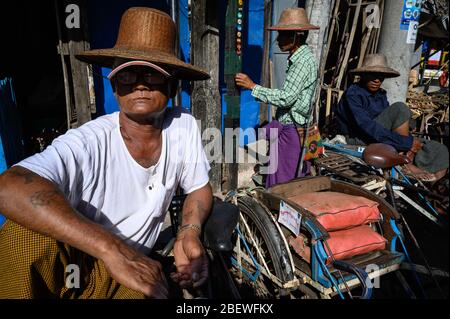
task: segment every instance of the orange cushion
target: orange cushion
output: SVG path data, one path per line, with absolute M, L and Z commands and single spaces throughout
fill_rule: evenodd
M 300 206 L 311 212 L 316 216 L 318 221 L 325 229 L 329 231 L 346 229 L 380 220 L 380 213 L 378 209 L 378 203 L 363 197 L 334 192 L 313 192 L 298 195 L 288 198 Z
M 378 250 L 382 250 L 385 249 L 387 241 L 381 235 L 376 232 L 369 226 L 363 225 L 351 229 L 332 232 L 329 233 L 330 237 L 327 241 L 329 248 L 325 244 L 325 249 L 328 255 L 330 255 L 330 249 L 336 260 L 340 260 L 349 258 L 358 255 Z M 331 262 L 332 258 L 328 258 L 327 263 Z

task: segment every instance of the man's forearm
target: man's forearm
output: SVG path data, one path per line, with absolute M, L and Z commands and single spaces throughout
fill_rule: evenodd
M 182 218 L 182 225 L 192 224 L 201 226 L 207 218 L 211 210 L 212 204 L 212 191 L 209 183 L 201 188 L 189 194 L 186 199 L 183 207 Z
M 98 258 L 102 258 L 115 243 L 119 243 L 120 239 L 99 225 L 89 220 L 75 211 L 57 187 L 51 182 L 24 168 L 15 166 L 0 176 L 0 212 L 8 218 L 27 228 L 68 244 Z

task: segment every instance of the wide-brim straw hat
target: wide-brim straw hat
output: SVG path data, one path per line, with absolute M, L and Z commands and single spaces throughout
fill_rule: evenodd
M 400 73 L 388 66 L 387 59 L 385 55 L 381 54 L 368 54 L 365 58 L 363 63 L 361 67 L 351 70 L 350 72 L 355 74 L 372 73 L 379 73 L 383 74 L 387 78 L 397 77 L 400 76 Z
M 160 66 L 171 73 L 174 78 L 190 80 L 207 80 L 210 76 L 207 71 L 184 62 L 175 55 L 176 28 L 175 24 L 169 15 L 161 11 L 155 9 L 142 7 L 134 7 L 127 10 L 122 16 L 117 39 L 114 47 L 110 48 L 89 50 L 75 56 L 82 61 L 110 68 L 114 66 L 114 60 L 118 58 L 128 60 L 137 60 L 150 62 Z
M 305 9 L 301 8 L 288 8 L 283 10 L 280 16 L 278 23 L 275 25 L 267 28 L 268 30 L 281 31 L 292 31 L 311 30 L 315 30 L 320 29 L 319 27 L 311 24 L 310 23 L 306 13 Z

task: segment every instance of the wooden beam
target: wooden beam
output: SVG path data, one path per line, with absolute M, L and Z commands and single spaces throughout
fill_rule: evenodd
M 221 100 L 218 86 L 219 82 L 219 10 L 217 1 L 197 0 L 193 0 L 191 4 L 192 14 L 191 58 L 194 65 L 201 67 L 209 71 L 211 78 L 205 81 L 198 81 L 194 82 L 191 97 L 192 113 L 197 119 L 201 121 L 201 132 L 208 128 L 215 128 L 221 130 L 221 118 L 222 114 L 221 105 Z M 210 163 L 211 167 L 210 174 L 210 182 L 214 193 L 221 192 L 222 176 L 221 160 Z M 205 144 L 210 141 L 204 141 Z
M 76 121 L 74 122 L 69 118 L 70 126 L 75 127 L 79 126 L 91 120 L 91 109 L 95 104 L 95 100 L 89 78 L 91 76 L 88 64 L 77 59 L 75 55 L 89 49 L 87 17 L 87 5 L 86 0 L 64 0 L 60 2 L 55 1 L 60 41 L 59 48 L 62 59 L 63 75 L 65 76 L 66 94 L 66 104 L 68 93 L 70 97 L 70 106 L 73 113 L 67 112 L 68 117 L 76 115 Z M 69 28 L 62 22 L 66 20 L 65 8 L 71 4 L 77 5 L 79 9 L 80 27 Z M 68 41 L 61 41 L 64 37 Z
M 66 113 L 67 129 L 70 129 L 73 118 L 73 114 L 74 107 L 72 106 L 71 93 L 71 87 L 69 83 L 68 68 L 65 60 L 65 56 L 69 54 L 67 46 L 63 44 L 62 39 L 62 30 L 60 17 L 58 5 L 57 0 L 54 0 L 55 13 L 56 17 L 57 27 L 58 41 L 57 50 L 59 55 L 60 55 L 64 81 L 66 109 Z
M 227 4 L 225 16 L 225 42 L 224 76 L 227 89 L 225 100 L 227 104 L 227 112 L 224 118 L 225 131 L 230 129 L 233 131 L 240 127 L 240 90 L 235 83 L 235 74 L 241 72 L 242 66 L 241 51 L 237 49 L 237 40 L 238 38 L 236 30 L 237 20 L 237 15 L 243 5 L 243 1 L 229 0 Z M 232 144 L 233 154 L 231 163 L 224 163 L 222 190 L 227 192 L 237 189 L 238 185 L 238 179 L 239 159 L 235 151 L 239 146 L 239 135 L 234 135 L 231 137 L 224 136 L 230 140 L 224 141 Z M 242 19 L 246 19 L 244 14 Z M 228 143 L 224 143 L 225 148 Z
M 265 0 L 264 5 L 264 37 L 263 58 L 262 73 L 261 86 L 270 88 L 272 86 L 270 64 L 270 48 L 271 32 L 266 28 L 271 24 L 272 18 L 272 0 Z M 269 121 L 268 104 L 264 103 L 260 103 L 260 122 L 261 124 Z
M 340 88 L 344 74 L 347 68 L 348 60 L 350 55 L 354 37 L 358 22 L 360 10 L 361 8 L 362 0 L 358 0 L 358 1 L 353 17 L 353 21 L 351 29 L 349 38 L 344 57 L 340 71 L 337 81 L 336 88 Z
M 331 108 L 332 92 L 331 88 L 328 88 L 327 90 L 326 107 L 326 119 L 327 123 L 329 121 L 329 117 L 331 113 Z
M 327 31 L 327 37 L 326 42 L 327 40 L 326 47 L 322 48 L 323 52 L 321 56 L 321 61 L 319 61 L 320 70 L 319 73 L 319 85 L 322 86 L 324 80 L 326 63 L 328 58 L 329 51 L 331 44 L 337 19 L 338 17 L 340 2 L 342 0 L 336 0 L 334 4 L 334 9 L 331 21 L 331 25 Z M 319 122 L 320 112 L 320 105 L 321 97 L 320 92 L 316 100 L 315 115 L 316 121 Z

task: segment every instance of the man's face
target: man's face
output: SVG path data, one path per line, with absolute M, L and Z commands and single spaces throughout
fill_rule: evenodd
M 277 39 L 278 45 L 280 49 L 282 52 L 286 52 L 291 50 L 294 44 L 295 32 L 289 31 L 279 31 L 278 34 Z
M 377 92 L 380 88 L 385 78 L 383 74 L 375 73 L 368 73 L 363 75 L 362 80 L 365 85 L 365 86 L 369 92 L 373 93 Z
M 169 97 L 168 86 L 169 88 L 169 82 L 165 76 L 153 69 L 145 66 L 130 66 L 118 72 L 113 79 L 116 89 L 117 98 L 122 112 L 134 116 L 146 116 L 159 113 L 165 109 L 167 105 Z

